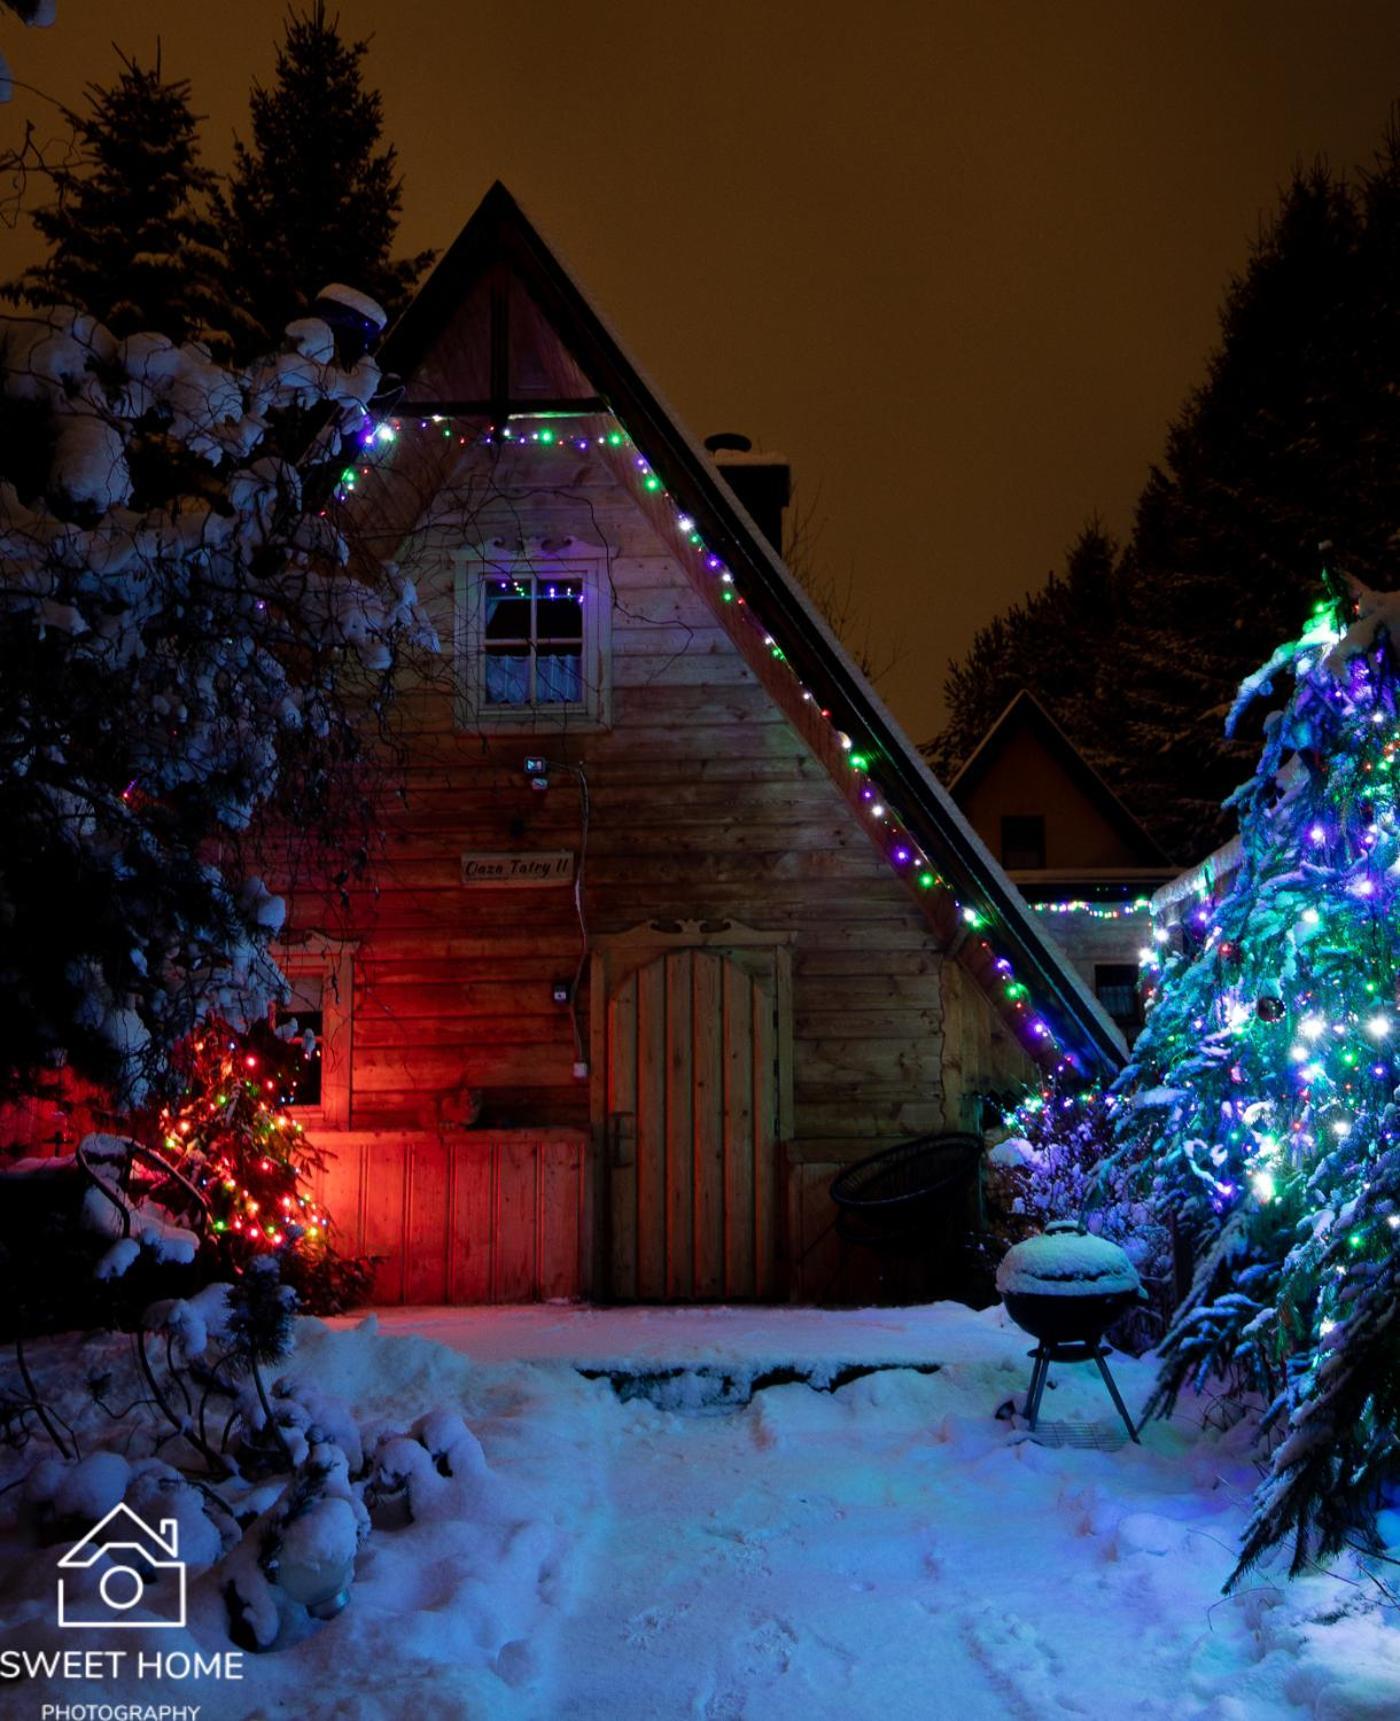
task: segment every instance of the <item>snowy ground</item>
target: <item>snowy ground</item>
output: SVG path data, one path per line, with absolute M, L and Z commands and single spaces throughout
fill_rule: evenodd
M 1095 1376 L 1081 1367 L 1058 1370 L 1037 1443 L 994 1411 L 1027 1384 L 1026 1340 L 999 1313 L 943 1305 L 921 1310 L 470 1310 L 385 1312 L 371 1328 L 303 1322 L 295 1363 L 369 1419 L 405 1423 L 436 1404 L 460 1407 L 481 1439 L 492 1474 L 486 1493 L 370 1538 L 349 1609 L 301 1643 L 248 1661 L 242 1684 L 159 1693 L 202 1703 L 201 1721 L 290 1716 L 329 1721 L 603 1718 L 946 1717 L 969 1721 L 1075 1716 L 1230 1721 L 1306 1716 L 1352 1721 L 1400 1717 L 1400 1624 L 1356 1566 L 1291 1585 L 1265 1572 L 1221 1600 L 1253 1475 L 1243 1433 L 1202 1427 L 1202 1405 L 1147 1431 L 1143 1449 L 1115 1442 L 1111 1409 Z M 579 1375 L 576 1364 L 634 1377 L 685 1364 L 691 1400 L 720 1389 L 742 1399 L 746 1379 L 788 1363 L 820 1383 L 851 1363 L 939 1364 L 882 1370 L 828 1392 L 803 1383 L 765 1387 L 737 1410 L 665 1409 Z M 0 1547 L 0 1648 L 58 1642 L 42 1560 L 11 1530 Z M 195 1580 L 189 1633 L 129 1633 L 163 1647 L 225 1644 L 218 1593 Z M 134 1688 L 67 1685 L 0 1697 L 3 1717 L 40 1716 L 39 1700 L 135 1697 Z M 1131 1406 L 1146 1396 L 1149 1366 L 1121 1358 L 1115 1368 Z M 53 1371 L 66 1366 L 61 1345 L 41 1359 Z

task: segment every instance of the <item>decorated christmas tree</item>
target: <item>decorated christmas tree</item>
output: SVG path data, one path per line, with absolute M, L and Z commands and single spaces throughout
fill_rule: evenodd
M 1196 1275 L 1165 1342 L 1157 1408 L 1169 1409 L 1181 1387 L 1217 1374 L 1263 1395 L 1262 1453 L 1267 1463 L 1240 1565 L 1291 1538 L 1294 1568 L 1370 1539 L 1375 1510 L 1400 1457 L 1395 1411 L 1400 1407 L 1400 1107 L 1400 819 L 1396 779 L 1400 772 L 1400 598 L 1354 587 L 1319 605 L 1308 627 L 1244 684 L 1229 721 L 1291 677 L 1288 703 L 1266 719 L 1259 769 L 1235 795 L 1241 850 L 1233 884 L 1218 902 L 1203 896 L 1183 922 L 1184 948 L 1160 946 L 1148 965 L 1152 1007 L 1118 1091 L 1120 1163 L 1137 1163 L 1153 1181 L 1155 1207 L 1195 1251 Z

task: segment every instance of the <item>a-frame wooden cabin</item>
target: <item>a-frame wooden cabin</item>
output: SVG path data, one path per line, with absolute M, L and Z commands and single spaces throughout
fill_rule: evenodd
M 401 793 L 388 796 L 373 881 L 336 899 L 294 899 L 286 956 L 303 1014 L 319 1010 L 324 1054 L 307 1130 L 335 1158 L 324 1191 L 350 1245 L 382 1256 L 377 1295 L 412 1302 L 596 1299 L 847 1299 L 872 1293 L 832 1232 L 828 1182 L 839 1167 L 899 1138 L 976 1121 L 979 1091 L 1004 1088 L 1063 1057 L 1102 1072 L 1122 1058 L 1122 1040 L 766 542 L 709 457 L 688 437 L 510 194 L 495 185 L 390 336 L 382 361 L 405 380 L 403 396 L 352 476 L 362 526 L 412 574 L 444 642 L 442 663 L 406 688 L 398 708 Z

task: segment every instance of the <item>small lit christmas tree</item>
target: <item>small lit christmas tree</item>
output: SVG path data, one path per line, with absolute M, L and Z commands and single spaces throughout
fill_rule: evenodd
M 1269 1466 L 1243 1548 L 1241 1569 L 1282 1539 L 1294 1538 L 1293 1569 L 1368 1537 L 1381 1490 L 1400 1458 L 1395 1410 L 1400 1406 L 1400 1114 L 1395 1103 L 1400 1072 L 1400 818 L 1396 778 L 1400 771 L 1400 596 L 1355 588 L 1321 604 L 1301 638 L 1283 647 L 1242 688 L 1230 721 L 1286 672 L 1295 684 L 1286 708 L 1268 717 L 1259 770 L 1236 794 L 1242 847 L 1236 881 L 1218 904 L 1204 899 L 1186 921 L 1188 948 L 1149 959 L 1154 1001 L 1118 1090 L 1121 1156 L 1153 1177 L 1156 1210 L 1179 1225 L 1196 1250 L 1197 1272 L 1166 1341 L 1156 1406 L 1168 1410 L 1183 1385 L 1219 1373 L 1263 1394 Z
M 262 1023 L 244 1034 L 216 1022 L 200 1030 L 186 1048 L 186 1077 L 182 1093 L 152 1114 L 151 1143 L 177 1176 L 197 1192 L 207 1211 L 207 1231 L 220 1272 L 239 1274 L 255 1259 L 272 1255 L 280 1260 L 282 1281 L 296 1287 L 304 1303 L 322 1311 L 351 1302 L 367 1278 L 362 1264 L 340 1259 L 332 1248 L 330 1219 L 311 1192 L 310 1181 L 326 1162 L 290 1108 L 319 1048 L 309 1036 L 284 1037 Z

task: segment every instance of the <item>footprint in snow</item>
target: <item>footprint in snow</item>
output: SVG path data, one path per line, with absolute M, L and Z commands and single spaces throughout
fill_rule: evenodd
M 1003 1613 L 989 1607 L 963 1617 L 960 1627 L 970 1653 L 1007 1706 L 1006 1713 L 1020 1721 L 1041 1721 L 1054 1713 L 1086 1714 L 1085 1706 L 1069 1693 L 1063 1662 L 1053 1647 L 1043 1639 L 1034 1625 L 1014 1613 Z
M 648 1648 L 653 1646 L 660 1635 L 674 1626 L 690 1609 L 690 1603 L 679 1603 L 674 1605 L 649 1607 L 632 1616 L 622 1627 L 620 1635 L 629 1648 Z
M 771 1672 L 786 1673 L 791 1665 L 792 1656 L 798 1645 L 798 1635 L 789 1622 L 774 1616 L 759 1616 L 754 1619 L 754 1627 L 747 1639 L 747 1644 L 754 1657 L 750 1662 L 750 1670 L 755 1673 Z

